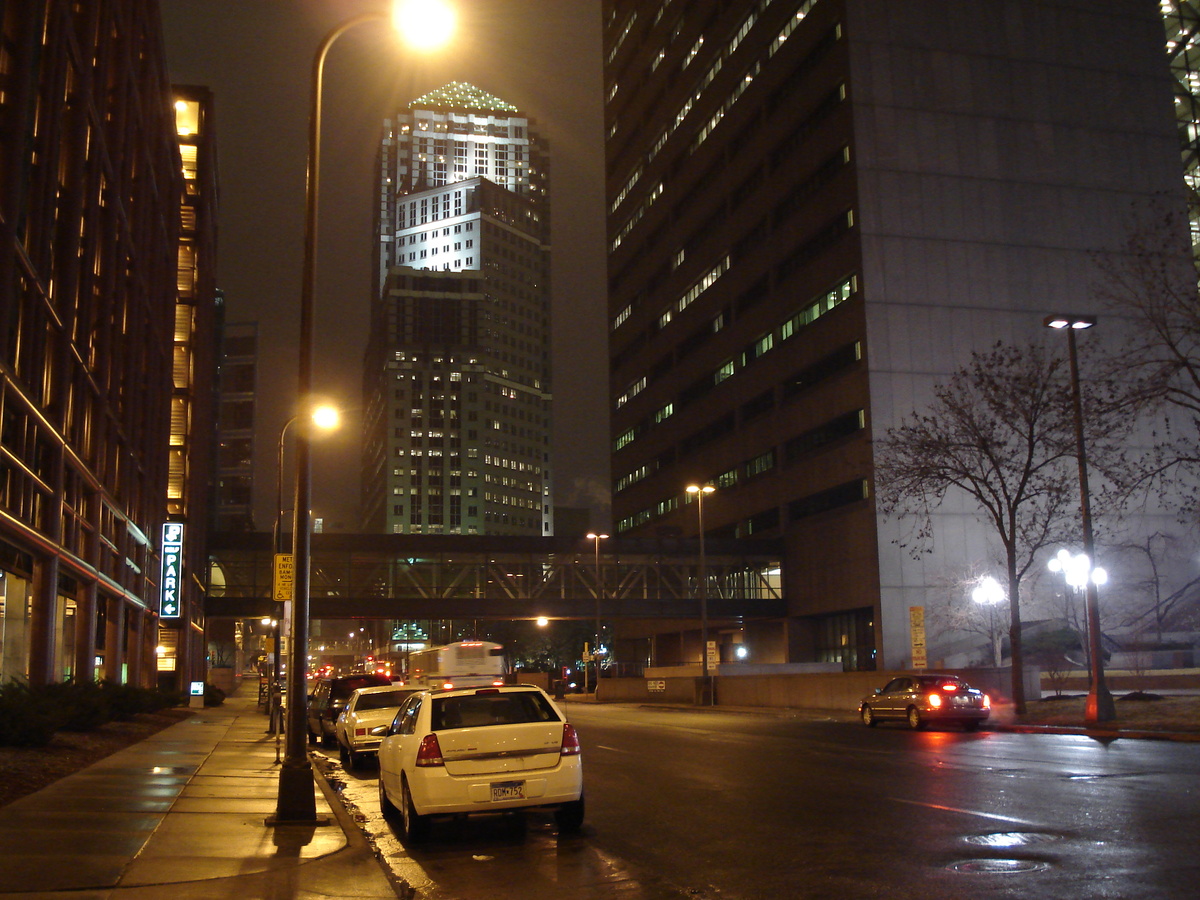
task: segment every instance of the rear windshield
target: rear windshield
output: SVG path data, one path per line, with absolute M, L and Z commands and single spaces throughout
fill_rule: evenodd
M 359 696 L 356 706 L 356 710 L 373 710 L 400 706 L 406 698 L 415 692 L 411 689 L 399 689 L 394 691 L 385 691 L 365 693 Z
M 562 721 L 543 694 L 533 691 L 493 693 L 434 698 L 431 713 L 433 727 L 435 731 L 467 727 Z
M 936 689 L 944 685 L 954 685 L 957 690 L 965 691 L 970 689 L 968 684 L 957 678 L 952 677 L 944 678 L 933 678 L 926 676 L 920 679 L 921 684 L 928 689 Z
M 386 676 L 364 675 L 364 676 L 341 679 L 332 683 L 331 690 L 331 698 L 348 698 L 354 690 L 365 687 L 388 686 L 391 682 Z

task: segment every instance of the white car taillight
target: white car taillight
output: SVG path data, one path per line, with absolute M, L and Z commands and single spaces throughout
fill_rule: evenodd
M 444 766 L 444 761 L 436 734 L 430 733 L 423 738 L 416 755 L 415 766 L 420 767 L 437 767 Z
M 572 725 L 568 723 L 564 723 L 563 734 L 560 754 L 563 756 L 573 756 L 581 754 L 581 748 L 576 731 Z

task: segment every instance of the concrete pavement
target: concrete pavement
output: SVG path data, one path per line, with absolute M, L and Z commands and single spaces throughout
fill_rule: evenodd
M 279 780 L 275 738 L 265 733 L 267 722 L 251 690 L 244 688 L 218 707 L 196 710 L 196 714 L 0 810 L 0 899 L 14 900 L 29 898 L 219 900 L 338 898 L 342 900 L 393 900 L 399 895 L 364 836 L 314 770 L 316 813 L 331 824 L 270 827 L 265 823 L 275 812 Z

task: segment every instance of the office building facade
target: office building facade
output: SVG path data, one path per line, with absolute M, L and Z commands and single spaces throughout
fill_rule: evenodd
M 378 282 L 364 367 L 363 529 L 391 533 L 545 535 L 553 532 L 549 443 L 551 427 L 548 173 L 543 146 L 527 117 L 510 105 L 469 85 L 453 84 L 424 96 L 385 122 L 379 157 Z
M 101 678 L 149 686 L 158 682 L 161 625 L 179 636 L 171 679 L 202 678 L 200 581 L 207 519 L 204 434 L 211 433 L 211 281 L 207 271 L 211 220 L 196 205 L 213 201 L 211 194 L 191 200 L 190 188 L 207 184 L 199 173 L 185 174 L 175 101 L 196 99 L 192 92 L 176 97 L 167 78 L 157 4 L 149 2 L 4 4 L 0 23 L 0 415 L 0 677 L 40 683 Z M 197 144 L 198 130 L 189 130 L 186 143 Z
M 1124 243 L 1133 208 L 1182 193 L 1161 19 L 1153 3 L 836 0 L 763 0 L 739 5 L 700 0 L 605 1 L 604 30 L 614 525 L 618 535 L 696 534 L 697 512 L 684 487 L 709 483 L 718 489 L 704 501 L 705 532 L 716 537 L 780 537 L 786 542 L 784 589 L 789 606 L 779 662 L 836 662 L 851 670 L 912 665 L 909 608 L 923 606 L 951 572 L 996 558 L 988 532 L 966 504 L 949 503 L 934 517 L 931 553 L 915 560 L 902 548 L 904 523 L 884 517 L 875 504 L 874 440 L 930 401 L 933 387 L 995 341 L 1042 342 L 1046 313 L 1093 308 L 1096 254 L 1116 254 Z

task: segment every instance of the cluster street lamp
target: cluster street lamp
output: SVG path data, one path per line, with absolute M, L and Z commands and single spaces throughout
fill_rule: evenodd
M 993 575 L 980 578 L 971 595 L 974 603 L 988 609 L 988 635 L 989 641 L 992 645 L 993 657 L 993 663 L 998 669 L 1002 664 L 1001 634 L 996 625 L 995 615 L 996 607 L 1004 600 L 1006 595 L 1004 589 Z
M 297 433 L 293 541 L 294 586 L 291 616 L 291 641 L 288 677 L 285 754 L 280 771 L 276 811 L 267 821 L 270 825 L 325 824 L 327 820 L 317 818 L 312 770 L 305 743 L 307 651 L 308 639 L 311 537 L 311 437 L 302 429 Z M 298 363 L 298 393 L 302 403 L 308 403 L 312 390 L 315 302 L 314 298 L 318 215 L 323 74 L 326 56 L 332 44 L 347 31 L 366 22 L 389 18 L 386 12 L 375 11 L 350 18 L 331 30 L 317 47 L 311 72 L 310 105 Z M 394 26 L 416 47 L 431 48 L 448 39 L 453 27 L 453 12 L 439 0 L 407 0 L 394 6 L 391 15 Z
M 1052 315 L 1045 318 L 1043 323 L 1046 327 L 1067 331 L 1070 375 L 1080 492 L 1081 519 L 1084 554 L 1089 561 L 1096 559 L 1091 517 L 1087 462 L 1084 436 L 1082 406 L 1075 332 L 1095 326 L 1097 320 L 1095 316 L 1066 315 Z M 1090 725 L 1113 721 L 1116 717 L 1115 705 L 1104 678 L 1097 584 L 1095 577 L 1086 580 L 1086 611 L 1089 653 L 1089 688 L 1085 708 L 1085 722 Z
M 710 705 L 713 699 L 712 695 L 708 657 L 708 621 L 707 598 L 708 583 L 705 540 L 704 509 L 704 498 L 716 490 L 713 485 L 692 485 L 686 486 L 686 492 L 695 495 L 697 500 L 699 539 L 699 566 L 701 626 L 701 659 L 704 691 L 707 692 Z
M 596 595 L 595 610 L 595 641 L 592 653 L 595 672 L 595 689 L 598 694 L 600 675 L 600 659 L 599 655 L 601 638 L 601 607 L 602 589 L 600 559 L 600 541 L 608 539 L 610 535 L 591 532 L 586 535 L 587 539 L 593 541 L 595 554 L 594 558 L 595 562 Z

